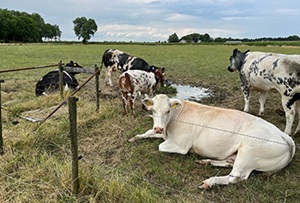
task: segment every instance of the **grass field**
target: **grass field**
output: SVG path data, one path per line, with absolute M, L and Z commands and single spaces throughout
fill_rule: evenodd
M 248 180 L 227 186 L 217 186 L 207 191 L 202 191 L 198 187 L 202 181 L 211 176 L 228 174 L 231 169 L 197 165 L 195 161 L 201 157 L 193 154 L 183 155 L 162 153 L 158 151 L 159 139 L 150 139 L 129 143 L 127 140 L 137 134 L 142 133 L 152 127 L 152 119 L 146 116 L 148 112 L 143 111 L 137 106 L 137 118 L 124 117 L 120 98 L 101 98 L 99 112 L 95 112 L 95 97 L 93 80 L 78 93 L 78 137 L 79 153 L 83 158 L 79 161 L 80 171 L 80 194 L 76 196 L 72 195 L 71 170 L 71 157 L 68 115 L 66 111 L 38 127 L 38 124 L 29 122 L 18 117 L 22 112 L 47 108 L 63 102 L 58 93 L 45 97 L 35 97 L 35 84 L 45 73 L 56 68 L 52 68 L 8 73 L 1 73 L 0 78 L 6 81 L 2 84 L 2 113 L 5 154 L 0 157 L 0 202 L 152 202 L 298 202 L 300 194 L 300 170 L 299 137 L 295 138 L 297 149 L 294 159 L 287 168 L 271 176 L 254 171 Z M 136 56 L 143 58 L 151 64 L 166 67 L 168 80 L 181 84 L 191 84 L 209 88 L 214 91 L 214 98 L 202 101 L 206 104 L 227 108 L 242 109 L 244 104 L 239 84 L 238 73 L 229 73 L 227 68 L 233 49 L 273 52 L 291 54 L 300 54 L 300 47 L 253 46 L 239 45 L 230 46 L 218 45 L 133 45 L 127 44 L 99 45 L 95 44 L 89 45 L 29 44 L 13 45 L 0 45 L 1 64 L 0 70 L 54 64 L 62 60 L 66 63 L 73 60 L 86 67 L 92 67 L 96 64 L 100 65 L 102 53 L 109 48 L 116 48 Z M 267 99 L 264 118 L 284 130 L 285 118 L 282 114 L 280 95 L 276 92 L 271 92 Z M 254 92 L 249 113 L 258 114 L 258 97 Z M 80 74 L 78 78 L 81 84 L 90 75 Z M 104 69 L 101 73 L 101 89 L 103 85 Z M 16 120 L 20 121 L 17 126 L 10 123 Z M 117 74 L 113 77 L 116 81 Z

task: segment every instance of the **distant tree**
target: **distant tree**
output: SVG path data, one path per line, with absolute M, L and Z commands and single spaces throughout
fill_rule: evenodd
M 176 33 L 175 33 L 171 35 L 170 35 L 168 39 L 169 44 L 170 43 L 179 42 L 179 39 Z
M 225 42 L 227 40 L 225 38 L 217 37 L 217 39 L 216 37 L 214 41 L 217 42 Z
M 82 42 L 85 43 L 87 43 L 97 30 L 97 25 L 95 21 L 96 20 L 90 19 L 88 20 L 84 17 L 79 17 L 81 18 L 77 18 L 73 21 L 74 25 L 74 30 L 75 34 L 78 38 L 78 39 L 82 38 Z

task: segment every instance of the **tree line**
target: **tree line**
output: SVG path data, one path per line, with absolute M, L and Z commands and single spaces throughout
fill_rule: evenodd
M 0 9 L 0 40 L 5 42 L 8 41 L 31 42 L 42 42 L 44 38 L 44 40 L 59 40 L 61 36 L 61 32 L 58 25 L 52 25 L 48 23 L 45 23 L 44 19 L 37 13 L 29 14 L 25 12 L 13 11 L 15 10 Z
M 26 42 L 39 42 L 53 40 L 60 40 L 62 32 L 60 30 L 58 25 L 52 25 L 48 23 L 45 23 L 44 19 L 37 13 L 29 14 L 25 12 L 13 11 L 15 10 L 0 9 L 0 41 L 7 42 L 11 41 Z M 97 30 L 97 25 L 94 19 L 87 19 L 84 17 L 78 17 L 73 21 L 74 25 L 74 31 L 79 40 L 81 38 L 83 43 L 87 43 Z
M 236 38 L 234 39 L 230 37 L 228 38 L 224 38 L 218 37 L 214 39 L 208 34 L 206 32 L 204 35 L 197 33 L 189 34 L 180 38 L 178 36 L 176 33 L 174 33 L 169 36 L 168 41 L 170 43 L 184 42 L 189 43 L 209 42 L 217 42 L 238 41 L 245 42 L 264 41 L 299 41 L 300 39 L 300 37 L 296 35 L 294 35 L 286 37 L 281 37 L 275 38 L 267 37 L 251 39 L 246 38 L 240 39 Z

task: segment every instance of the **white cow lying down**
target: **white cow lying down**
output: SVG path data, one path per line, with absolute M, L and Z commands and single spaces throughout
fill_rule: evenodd
M 165 139 L 165 141 L 159 145 L 159 151 L 165 152 L 185 154 L 190 151 L 204 157 L 211 158 L 198 161 L 203 164 L 209 163 L 213 165 L 226 167 L 233 166 L 231 173 L 225 176 L 217 176 L 204 180 L 200 188 L 207 189 L 217 184 L 225 185 L 247 179 L 253 170 L 268 172 L 276 172 L 287 166 L 292 159 L 295 153 L 295 144 L 291 137 L 281 131 L 274 125 L 258 117 L 236 110 L 226 109 L 208 106 L 192 102 L 175 99 L 171 99 L 161 93 L 152 99 L 148 98 L 142 100 L 149 110 L 152 110 L 154 127 L 143 134 L 137 135 L 128 141 L 133 142 L 138 139 L 152 137 Z

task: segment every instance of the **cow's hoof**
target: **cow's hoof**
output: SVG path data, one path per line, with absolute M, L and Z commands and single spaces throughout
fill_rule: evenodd
M 134 143 L 136 139 L 137 138 L 133 137 L 128 140 L 128 141 L 132 143 L 133 141 Z
M 207 190 L 212 188 L 212 186 L 211 186 L 204 181 L 203 181 L 201 185 L 197 187 L 199 187 L 201 189 Z

